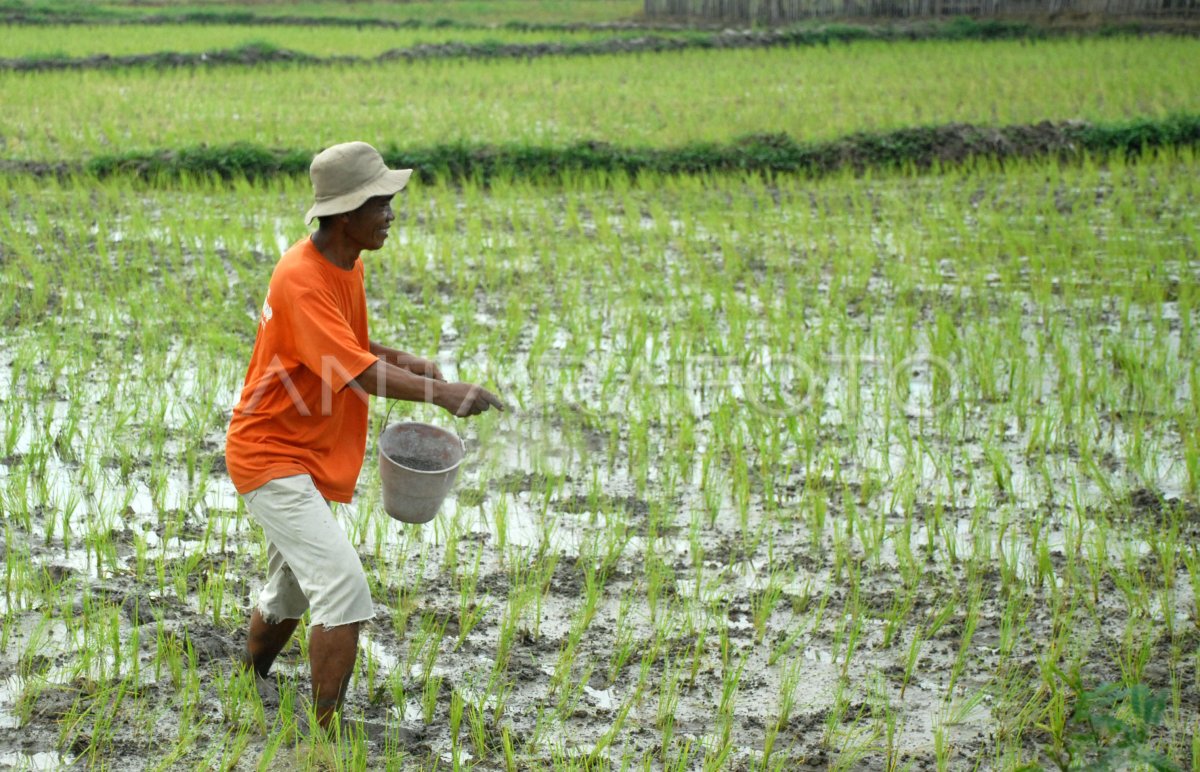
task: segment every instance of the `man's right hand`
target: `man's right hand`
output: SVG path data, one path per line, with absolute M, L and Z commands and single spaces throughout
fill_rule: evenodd
M 444 383 L 439 383 L 433 398 L 433 403 L 459 417 L 465 417 L 477 415 L 493 408 L 503 411 L 505 407 L 495 395 L 479 386 L 468 383 Z

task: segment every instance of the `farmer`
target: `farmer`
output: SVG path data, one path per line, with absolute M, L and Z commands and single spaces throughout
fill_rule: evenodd
M 353 142 L 333 146 L 315 156 L 309 170 L 316 200 L 305 220 L 319 219 L 318 229 L 289 248 L 277 263 L 271 277 L 244 386 L 227 433 L 226 460 L 231 479 L 267 538 L 268 576 L 252 614 L 243 664 L 264 679 L 306 610 L 311 610 L 309 653 L 314 710 L 321 727 L 329 728 L 343 701 L 356 658 L 360 624 L 373 616 L 372 596 L 358 555 L 331 512 L 329 501 L 350 502 L 363 461 L 368 427 L 367 394 L 393 399 L 431 402 L 462 418 L 504 407 L 494 395 L 471 383 L 446 383 L 436 363 L 374 342 L 369 338 L 361 251 L 381 249 L 394 219 L 391 198 L 406 186 L 412 170 L 389 170 L 378 152 L 367 143 Z

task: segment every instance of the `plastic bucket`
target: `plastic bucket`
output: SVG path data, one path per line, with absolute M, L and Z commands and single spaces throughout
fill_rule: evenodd
M 465 453 L 463 442 L 453 433 L 432 425 L 415 422 L 389 424 L 380 434 L 378 443 L 380 476 L 384 509 L 390 517 L 403 522 L 421 524 L 433 519 L 454 482 Z

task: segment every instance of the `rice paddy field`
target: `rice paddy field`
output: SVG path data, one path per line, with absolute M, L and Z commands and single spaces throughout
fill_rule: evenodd
M 164 24 L 57 25 L 17 27 L 7 29 L 0 43 L 0 58 L 46 59 L 59 56 L 81 57 L 105 55 L 112 56 L 150 54 L 162 51 L 185 52 L 203 52 L 254 45 L 287 49 L 317 56 L 345 56 L 372 57 L 394 49 L 453 42 L 467 43 L 527 44 L 564 41 L 573 42 L 630 38 L 646 34 L 639 30 L 609 30 L 587 29 L 566 33 L 562 31 L 443 27 L 389 29 L 369 26 L 323 28 L 315 34 L 312 27 L 221 24 L 199 25 Z M 685 35 L 659 30 L 656 35 Z
M 247 141 L 286 148 L 331 145 L 346 133 L 338 122 L 383 144 L 481 141 L 558 145 L 590 139 L 628 145 L 673 146 L 696 141 L 722 141 L 753 132 L 786 132 L 808 139 L 826 139 L 857 131 L 954 122 L 1021 124 L 1047 119 L 1107 119 L 1162 116 L 1196 108 L 1200 87 L 1194 75 L 1200 52 L 1196 39 L 1098 38 L 1030 43 L 1020 41 L 872 43 L 822 48 L 679 52 L 671 55 L 629 55 L 489 61 L 442 60 L 325 67 L 282 65 L 216 70 L 136 68 L 112 71 L 0 72 L 6 108 L 0 117 L 6 159 L 53 160 L 143 149 Z M 339 105 L 339 122 L 297 104 L 303 94 L 331 99 Z M 158 108 L 165 95 L 185 95 L 169 111 Z M 703 89 L 695 80 L 704 72 Z
M 438 360 L 449 378 L 484 383 L 511 407 L 461 422 L 429 405 L 372 403 L 372 436 L 396 419 L 428 420 L 458 431 L 469 451 L 455 490 L 431 524 L 406 527 L 384 514 L 373 440 L 353 503 L 336 508 L 367 569 L 377 615 L 365 628 L 344 714 L 356 721 L 334 741 L 309 738 L 307 638 L 299 634 L 277 663 L 281 697 L 267 705 L 233 664 L 266 571 L 265 540 L 227 479 L 223 447 L 274 260 L 305 232 L 308 179 L 40 175 L 5 166 L 0 182 L 0 768 L 195 769 L 763 770 L 1188 769 L 1200 766 L 1200 152 L 1186 143 L 1148 153 L 975 161 L 921 172 L 886 167 L 816 176 L 750 173 L 521 175 L 414 183 L 395 199 L 397 219 L 385 248 L 364 255 L 373 339 Z M 773 130 L 807 141 L 890 127 L 1152 118 L 1200 110 L 1200 43 L 1190 37 L 1085 37 L 1056 41 L 878 42 L 822 47 L 526 59 L 0 73 L 0 156 L 6 161 L 83 161 L 109 152 L 238 142 L 312 150 L 351 138 L 400 147 L 449 140 L 553 146 L 586 139 L 659 148 Z M 153 50 L 139 26 L 62 27 L 56 49 L 74 54 Z M 430 30 L 337 29 L 309 51 L 363 51 Z M 223 46 L 220 26 L 162 25 L 171 50 Z M 0 57 L 45 52 L 45 27 L 7 27 Z M 529 3 L 439 3 L 468 21 L 497 22 Z M 286 13 L 380 15 L 409 5 L 286 5 Z M 560 5 L 620 22 L 638 9 L 591 0 Z M 254 28 L 282 46 L 295 26 Z

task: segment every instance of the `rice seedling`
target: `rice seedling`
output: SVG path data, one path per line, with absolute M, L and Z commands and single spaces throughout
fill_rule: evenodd
M 73 28 L 70 35 L 63 35 L 61 28 L 42 26 L 12 26 L 0 47 L 0 57 L 48 60 L 99 55 L 118 56 L 168 52 L 195 53 L 229 50 L 258 51 L 265 55 L 279 48 L 319 56 L 376 56 L 389 50 L 450 43 L 499 45 L 610 39 L 645 34 L 639 31 L 603 30 L 528 30 L 514 28 L 474 29 L 459 27 L 388 29 L 367 26 L 324 28 L 318 36 L 302 26 L 215 24 L 130 24 L 112 25 L 98 24 Z M 672 36 L 668 30 L 655 34 Z
M 1163 38 L 1100 38 L 1081 41 L 1005 42 L 860 43 L 832 48 L 678 52 L 665 56 L 602 56 L 530 63 L 505 61 L 392 63 L 340 69 L 272 65 L 222 70 L 205 79 L 193 79 L 183 71 L 0 73 L 0 87 L 6 95 L 5 135 L 10 137 L 7 154 L 13 160 L 87 159 L 119 144 L 127 151 L 229 144 L 251 137 L 264 146 L 307 151 L 336 141 L 328 124 L 315 115 L 293 115 L 284 94 L 327 88 L 333 93 L 357 93 L 360 97 L 339 105 L 339 112 L 363 134 L 405 147 L 474 142 L 558 147 L 585 140 L 650 147 L 730 140 L 752 133 L 786 133 L 804 140 L 831 139 L 858 131 L 883 131 L 933 123 L 1028 124 L 1048 118 L 1093 120 L 1166 115 L 1192 108 L 1188 62 L 1195 57 L 1195 40 Z M 187 83 L 189 97 L 185 111 L 160 111 L 155 97 Z M 403 133 L 397 134 L 394 111 L 382 108 L 397 91 L 407 94 Z M 697 67 L 711 73 L 699 95 L 688 86 Z M 45 304 L 49 286 L 40 284 L 32 308 Z M 1090 63 L 1100 58 L 1122 63 L 1097 71 Z M 622 81 L 627 87 L 616 93 L 604 85 Z M 49 102 L 39 98 L 47 92 L 59 95 Z M 804 73 L 799 83 L 786 73 Z M 374 76 L 363 86 L 364 71 Z M 709 66 L 719 56 L 722 67 Z
M 436 527 L 400 529 L 382 514 L 369 465 L 354 503 L 337 507 L 365 558 L 378 613 L 347 710 L 380 720 L 402 739 L 343 738 L 342 766 L 481 764 L 515 769 L 573 764 L 780 768 L 821 751 L 833 765 L 926 763 L 948 767 L 1048 764 L 1069 745 L 1074 689 L 1050 667 L 1078 664 L 1081 684 L 1145 685 L 1169 695 L 1153 732 L 1155 746 L 1185 767 L 1193 751 L 1191 637 L 1196 626 L 1195 476 L 1186 461 L 1196 414 L 1193 367 L 1194 153 L 1095 163 L 974 165 L 927 175 L 567 179 L 561 190 L 500 178 L 488 188 L 431 186 L 397 201 L 396 249 L 367 257 L 373 333 L 510 386 L 523 416 L 458 427 L 474 454 Z M 305 188 L 288 178 L 227 189 L 207 180 L 155 184 L 0 177 L 0 224 L 7 236 L 0 285 L 15 300 L 1 329 L 0 382 L 6 384 L 0 490 L 4 513 L 0 671 L 28 677 L 19 713 L 0 692 L 0 742 L 14 729 L 102 765 L 114 763 L 133 728 L 174 748 L 167 765 L 213 765 L 286 755 L 308 647 L 303 636 L 280 657 L 281 708 L 262 708 L 247 681 L 229 681 L 227 665 L 264 559 L 257 533 L 219 469 L 220 440 L 270 266 Z M 404 738 L 420 729 L 433 751 L 426 758 Z M 993 739 L 976 749 L 957 739 L 975 731 Z M 779 412 L 802 392 L 804 408 Z

